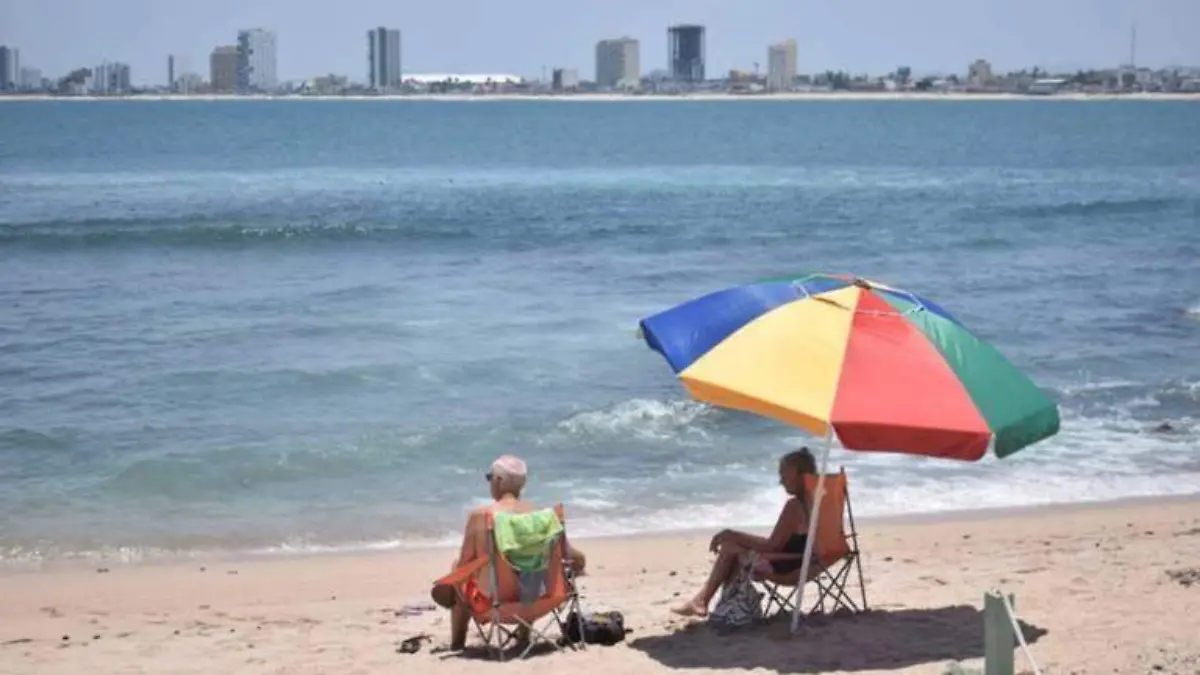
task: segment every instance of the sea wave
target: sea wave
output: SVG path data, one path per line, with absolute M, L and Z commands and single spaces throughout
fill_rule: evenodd
M 0 537 L 0 561 L 19 565 L 58 560 L 122 562 L 246 553 L 269 555 L 362 551 L 445 545 L 454 541 L 462 512 L 480 503 L 478 483 L 468 478 L 503 448 L 512 448 L 532 463 L 537 497 L 569 503 L 574 534 L 587 537 L 740 525 L 768 527 L 783 498 L 772 475 L 775 455 L 812 440 L 784 427 L 749 425 L 748 417 L 679 398 L 633 398 L 529 424 L 431 427 L 409 432 L 376 432 L 347 444 L 295 443 L 284 449 L 232 446 L 193 455 L 132 456 L 117 471 L 92 482 L 86 495 L 73 495 L 65 508 L 77 508 L 86 499 L 94 511 L 127 518 L 118 542 L 96 543 L 90 531 L 53 540 Z M 1007 460 L 964 463 L 835 449 L 831 463 L 846 466 L 854 488 L 856 516 L 901 516 L 996 507 L 1020 507 L 1200 493 L 1200 461 L 1191 450 L 1200 433 L 1194 411 L 1200 396 L 1200 379 L 1189 377 L 1151 383 L 1086 377 L 1053 390 L 1064 406 L 1062 433 Z M 167 532 L 147 520 L 143 510 L 168 505 L 174 514 L 193 514 Z M 31 494 L 11 512 L 43 519 L 46 500 Z M 46 443 L 41 432 L 21 429 L 0 436 L 7 443 Z M 296 519 L 297 495 L 303 495 L 307 517 Z M 423 493 L 415 484 L 444 486 L 436 495 Z M 410 516 L 396 519 L 398 494 Z M 1167 432 L 1157 427 L 1162 420 L 1171 421 Z
M 1200 201 L 1191 197 L 1145 197 L 1128 199 L 1105 199 L 1016 206 L 1003 209 L 1002 214 L 1024 220 L 1058 219 L 1065 217 L 1093 217 L 1150 215 L 1167 212 L 1200 209 Z
M 259 225 L 232 223 L 222 218 L 206 220 L 191 218 L 172 221 L 156 217 L 147 219 L 105 219 L 87 220 L 51 226 L 21 224 L 0 226 L 0 245 L 22 244 L 42 248 L 103 247 L 133 245 L 219 247 L 223 246 L 286 242 L 311 243 L 357 241 L 456 241 L 476 238 L 478 233 L 468 226 L 457 227 L 434 223 L 410 224 L 354 222 L 318 224 L 302 223 Z

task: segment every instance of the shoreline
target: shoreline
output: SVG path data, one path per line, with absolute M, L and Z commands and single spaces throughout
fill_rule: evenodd
M 509 93 L 487 94 L 457 93 L 393 95 L 248 95 L 214 94 L 181 95 L 175 94 L 143 94 L 108 96 L 82 95 L 78 96 L 37 94 L 0 96 L 0 102 L 38 102 L 61 101 L 88 102 L 113 101 L 195 102 L 246 101 L 357 101 L 472 102 L 529 101 L 564 102 L 624 102 L 645 101 L 656 102 L 769 101 L 780 102 L 825 101 L 1025 101 L 1033 100 L 1066 101 L 1200 101 L 1200 92 L 1192 93 L 1086 93 L 1066 92 L 1046 95 L 991 92 L 968 93 L 964 92 L 842 92 L 800 92 L 757 94 L 726 93 L 652 94 L 637 95 L 585 93 L 571 94 L 519 94 Z
M 311 560 L 366 559 L 386 557 L 417 558 L 444 554 L 447 558 L 459 544 L 455 542 L 423 542 L 408 546 L 372 547 L 368 544 L 333 546 L 328 550 L 203 550 L 192 553 L 166 554 L 133 561 L 97 559 L 55 558 L 39 561 L 0 561 L 0 579 L 13 576 L 86 572 L 98 570 L 209 566 L 290 562 Z M 857 517 L 855 521 L 860 529 L 877 526 L 896 528 L 930 526 L 975 525 L 1060 515 L 1114 512 L 1124 509 L 1160 506 L 1195 505 L 1200 514 L 1200 492 L 1195 494 L 1129 497 L 1100 501 L 1071 502 Z M 711 536 L 713 528 L 679 528 L 603 535 L 571 535 L 584 549 L 589 544 L 624 544 L 657 540 L 687 540 Z M 764 534 L 770 527 L 733 523 L 728 527 Z
M 715 675 L 732 669 L 795 673 L 941 673 L 950 661 L 978 669 L 983 657 L 982 594 L 994 588 L 1012 594 L 1035 660 L 1045 673 L 1196 672 L 1200 667 L 1200 515 L 1195 498 L 1065 510 L 962 521 L 896 524 L 860 523 L 859 537 L 869 614 L 813 620 L 799 636 L 790 636 L 786 620 L 725 634 L 672 615 L 667 609 L 695 591 L 712 565 L 707 534 L 592 540 L 586 546 L 588 571 L 581 581 L 584 611 L 620 610 L 633 632 L 618 646 L 534 656 L 519 667 L 531 675 L 609 669 L 629 675 L 666 675 L 684 668 Z M 430 582 L 448 571 L 448 554 L 438 551 L 266 560 L 236 564 L 147 566 L 0 577 L 0 673 L 73 674 L 81 672 L 199 673 L 409 673 L 413 675 L 473 675 L 505 666 L 443 652 L 449 636 L 446 613 L 429 602 Z M 402 640 L 422 634 L 431 639 L 417 654 L 397 653 Z M 847 590 L 858 598 L 857 576 Z M 1018 669 L 1028 667 L 1017 652 Z

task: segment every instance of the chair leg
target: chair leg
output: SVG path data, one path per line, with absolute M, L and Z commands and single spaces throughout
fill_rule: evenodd
M 791 611 L 794 604 L 794 599 L 796 595 L 796 589 L 792 587 L 790 592 L 786 594 L 780 591 L 780 586 L 768 583 L 763 583 L 763 587 L 767 594 L 766 603 L 763 612 L 763 618 L 766 620 L 773 618 L 776 614 Z
M 863 611 L 850 595 L 846 588 L 850 578 L 850 574 L 853 570 L 852 561 L 847 560 L 836 572 L 824 571 L 822 575 L 815 580 L 819 589 L 819 597 L 822 607 L 826 601 L 831 602 L 833 613 L 843 608 L 854 613 Z
M 850 536 L 851 548 L 858 577 L 862 607 L 862 611 L 868 611 L 869 609 L 865 587 L 865 581 L 862 568 L 861 553 L 859 546 L 858 534 L 848 487 L 846 497 L 846 508 L 850 529 Z
M 861 554 L 855 553 L 854 557 L 862 603 L 862 609 L 864 612 L 869 610 L 869 608 L 865 586 L 865 581 L 862 569 L 861 558 Z

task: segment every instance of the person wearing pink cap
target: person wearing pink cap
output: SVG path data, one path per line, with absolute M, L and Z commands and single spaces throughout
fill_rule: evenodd
M 537 510 L 536 506 L 520 498 L 526 482 L 528 471 L 526 463 L 520 458 L 507 453 L 494 460 L 485 476 L 489 486 L 492 503 L 474 509 L 469 516 L 460 553 L 451 568 L 453 570 L 480 557 L 488 555 L 487 531 L 482 523 L 486 522 L 486 515 L 504 512 L 515 513 L 527 513 Z M 450 649 L 456 651 L 464 648 L 469 626 L 469 612 L 458 602 L 452 609 Z M 585 555 L 577 549 L 570 547 L 567 552 L 572 570 L 578 575 L 583 575 L 586 561 Z

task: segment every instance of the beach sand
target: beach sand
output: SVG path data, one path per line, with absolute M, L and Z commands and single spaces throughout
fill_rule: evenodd
M 951 660 L 980 668 L 982 653 L 981 595 L 996 586 L 1014 594 L 1035 657 L 1045 673 L 1200 673 L 1200 498 L 1000 514 L 982 513 L 937 520 L 864 522 L 860 526 L 871 614 L 820 619 L 792 638 L 784 621 L 725 635 L 671 616 L 666 608 L 694 589 L 708 569 L 707 536 L 701 533 L 578 541 L 589 557 L 590 574 L 582 582 L 586 609 L 621 609 L 633 631 L 624 645 L 538 655 L 520 664 L 483 663 L 477 658 L 435 652 L 446 643 L 447 615 L 429 606 L 429 581 L 447 569 L 451 550 L 168 564 L 4 573 L 0 581 L 0 673 L 403 673 L 419 675 L 494 672 L 552 673 L 609 671 L 630 675 L 656 675 L 680 669 L 695 673 L 756 672 L 940 673 Z M 415 656 L 396 653 L 399 640 L 429 631 L 434 640 Z M 1029 669 L 1018 652 L 1017 672 Z

